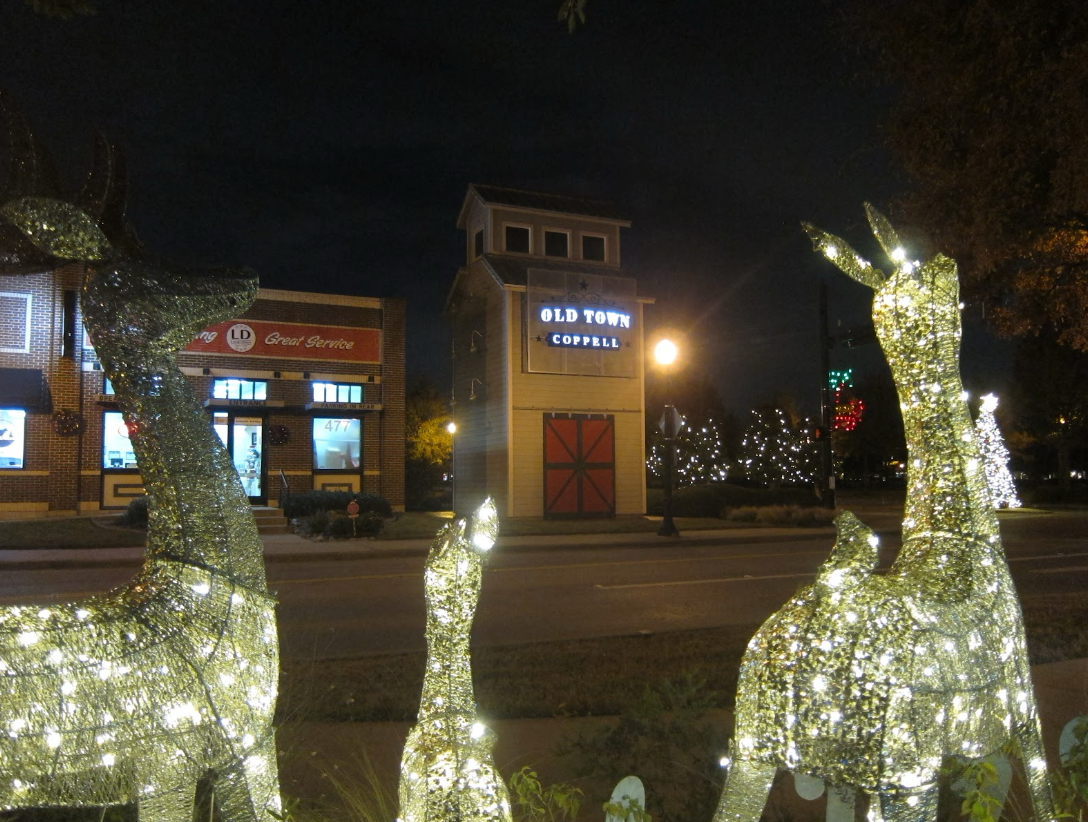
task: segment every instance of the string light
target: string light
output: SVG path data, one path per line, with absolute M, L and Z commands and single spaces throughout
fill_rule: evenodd
M 489 497 L 468 522 L 460 520 L 444 527 L 436 536 L 425 563 L 424 576 L 427 613 L 426 632 L 428 652 L 418 718 L 408 735 L 403 754 L 399 782 L 400 822 L 510 822 L 510 804 L 506 786 L 492 759 L 495 735 L 477 716 L 471 673 L 470 634 L 481 587 L 484 558 L 497 537 L 497 512 Z
M 899 266 L 887 277 L 837 238 L 806 225 L 816 247 L 848 275 L 874 289 L 873 320 L 899 392 L 910 459 L 902 547 L 888 574 L 873 574 L 880 552 L 874 533 L 847 511 L 837 517 L 838 539 L 813 584 L 802 589 L 755 633 L 743 659 L 737 693 L 734 758 L 715 821 L 758 819 L 777 767 L 822 779 L 844 796 L 860 790 L 875 794 L 870 817 L 902 822 L 935 818 L 938 773 L 946 756 L 984 757 L 1011 740 L 1019 744 L 1037 819 L 1054 819 L 1018 599 L 1006 563 L 959 375 L 960 312 L 955 262 L 940 255 L 917 267 Z M 886 254 L 902 246 L 893 228 L 870 207 L 869 221 Z
M 768 411 L 753 410 L 751 421 L 742 438 L 739 463 L 747 477 L 755 482 L 769 485 L 788 484 L 804 484 L 813 482 L 816 471 L 816 453 L 813 440 L 809 432 L 814 428 L 811 420 L 805 420 L 798 426 L 791 426 L 786 413 L 779 408 Z

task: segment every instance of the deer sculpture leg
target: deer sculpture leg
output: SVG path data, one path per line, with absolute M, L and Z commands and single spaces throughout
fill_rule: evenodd
M 758 630 L 745 654 L 738 683 L 733 771 L 728 775 L 716 821 L 752 818 L 762 800 L 765 783 L 755 777 L 776 768 L 820 778 L 841 790 L 870 794 L 870 817 L 891 822 L 928 822 L 935 817 L 940 767 L 951 756 L 980 759 L 1012 741 L 1021 747 L 1038 819 L 1052 820 L 1019 604 L 1007 564 L 959 374 L 960 310 L 955 262 L 939 255 L 924 263 L 911 261 L 888 221 L 870 207 L 867 215 L 879 243 L 896 265 L 886 276 L 837 237 L 806 226 L 817 248 L 847 275 L 874 290 L 873 322 L 897 387 L 908 449 L 907 492 L 901 551 L 886 575 L 874 574 L 878 543 L 873 533 L 846 511 L 837 517 L 838 539 L 813 584 L 802 589 Z

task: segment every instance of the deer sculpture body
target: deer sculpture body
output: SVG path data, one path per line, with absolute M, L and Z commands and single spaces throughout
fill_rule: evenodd
M 428 654 L 417 722 L 410 731 L 403 752 L 399 789 L 401 822 L 510 822 L 509 793 L 492 759 L 494 736 L 477 717 L 471 671 L 470 632 L 480 592 L 484 557 L 495 541 L 497 532 L 496 509 L 488 498 L 472 518 L 449 524 L 437 535 L 426 560 L 424 576 L 427 612 L 426 631 Z
M 881 246 L 897 265 L 886 277 L 839 239 L 806 225 L 816 247 L 843 272 L 874 290 L 873 321 L 898 389 L 908 447 L 907 486 L 902 548 L 886 576 L 872 573 L 879 557 L 877 536 L 847 511 L 837 517 L 838 539 L 813 584 L 803 589 L 755 633 L 743 659 L 738 687 L 732 762 L 714 822 L 757 821 L 777 768 L 824 780 L 829 790 L 829 813 L 834 801 L 851 808 L 857 791 L 871 794 L 870 819 L 919 822 L 935 819 L 940 770 L 947 757 L 982 758 L 1013 742 L 1022 754 L 1037 820 L 1054 818 L 1019 606 L 1006 561 L 959 375 L 960 311 L 956 263 L 940 254 L 923 264 L 908 261 L 894 229 L 871 207 L 868 219 Z
M 256 296 L 256 280 L 248 276 L 197 275 L 143 253 L 124 229 L 119 167 L 107 144 L 101 143 L 92 180 L 80 206 L 34 193 L 35 153 L 14 154 L 8 192 L 0 200 L 0 273 L 46 270 L 68 260 L 87 264 L 80 302 L 85 326 L 116 392 L 151 503 L 145 563 L 131 582 L 101 597 L 42 607 L 0 607 L 0 808 L 136 803 L 141 821 L 190 822 L 197 783 L 211 783 L 222 820 L 261 821 L 280 808 L 273 720 L 279 667 L 274 602 L 266 587 L 262 547 L 247 498 L 226 452 L 176 363 L 176 352 L 206 326 L 238 315 Z M 27 132 L 14 145 L 33 146 Z

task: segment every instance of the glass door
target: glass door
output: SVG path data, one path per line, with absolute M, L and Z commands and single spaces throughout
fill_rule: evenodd
M 263 417 L 241 416 L 229 411 L 218 411 L 214 413 L 213 426 L 226 447 L 245 491 L 253 504 L 264 504 L 267 498 L 264 479 L 263 428 L 264 422 Z

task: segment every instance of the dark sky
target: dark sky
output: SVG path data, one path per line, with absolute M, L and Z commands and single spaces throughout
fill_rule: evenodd
M 251 265 L 267 287 L 409 298 L 409 373 L 448 383 L 448 346 L 439 310 L 465 249 L 455 220 L 469 182 L 606 198 L 618 204 L 634 223 L 623 238 L 624 265 L 638 277 L 640 293 L 656 297 L 647 325 L 682 327 L 698 350 L 690 363 L 717 383 L 727 404 L 740 411 L 781 389 L 811 408 L 818 398 L 817 283 L 830 285 L 832 317 L 853 325 L 865 320 L 866 292 L 816 258 L 797 225 L 802 218 L 847 236 L 868 254 L 861 201 L 885 205 L 898 190 L 893 169 L 879 142 L 887 94 L 850 84 L 853 57 L 829 31 L 829 6 L 815 1 L 725 4 L 717 0 L 588 0 L 588 24 L 571 36 L 556 20 L 557 0 L 420 0 L 302 3 L 273 0 L 189 0 L 183 3 L 101 0 L 98 16 L 65 21 L 37 16 L 18 0 L 0 0 L 0 82 L 18 101 L 74 181 L 87 165 L 93 129 L 104 127 L 126 148 L 131 171 L 130 215 L 149 247 L 189 263 Z M 979 359 L 988 386 L 996 366 Z

